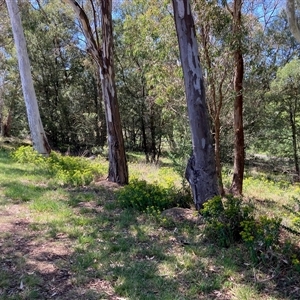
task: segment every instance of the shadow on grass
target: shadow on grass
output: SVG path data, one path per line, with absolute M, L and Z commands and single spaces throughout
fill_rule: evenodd
M 6 197 L 16 202 L 26 202 L 35 199 L 41 198 L 47 191 L 51 190 L 49 187 L 45 186 L 37 186 L 32 183 L 21 183 L 18 181 L 12 181 L 10 182 L 5 182 L 1 184 L 0 185 L 4 190 L 3 192 Z
M 41 217 L 40 221 L 21 220 L 13 217 L 7 222 L 0 236 L 1 273 L 0 278 L 0 299 L 153 299 L 234 299 L 233 288 L 239 285 L 251 287 L 251 293 L 258 299 L 298 299 L 295 290 L 299 285 L 299 277 L 284 265 L 282 260 L 270 261 L 270 268 L 257 268 L 255 281 L 253 275 L 253 269 L 242 246 L 236 245 L 226 249 L 221 249 L 204 241 L 201 235 L 201 225 L 180 222 L 166 221 L 133 211 L 120 209 L 115 201 L 114 191 L 103 187 L 93 187 L 67 190 L 67 198 L 59 213 L 55 212 L 51 215 L 40 215 L 40 211 L 32 210 L 32 218 L 36 214 Z M 64 209 L 72 211 L 62 215 Z M 39 192 L 44 193 L 42 188 Z

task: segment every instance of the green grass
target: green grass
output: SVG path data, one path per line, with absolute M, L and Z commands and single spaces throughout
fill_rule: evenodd
M 153 216 L 131 209 L 118 206 L 114 189 L 93 183 L 84 187 L 63 186 L 50 180 L 49 173 L 29 164 L 20 164 L 12 160 L 7 150 L 0 150 L 0 228 L 4 230 L 0 234 L 0 299 L 108 299 L 112 298 L 129 299 L 265 299 L 272 300 L 297 299 L 297 291 L 300 281 L 300 275 L 284 257 L 273 258 L 272 264 L 268 266 L 261 264 L 254 267 L 244 244 L 233 245 L 228 248 L 221 248 L 203 237 L 203 224 L 173 221 L 163 222 L 161 215 Z M 282 182 L 267 179 L 267 174 L 251 174 L 249 169 L 249 175 L 245 180 L 245 197 L 250 198 L 257 204 L 258 214 L 283 215 L 282 204 L 288 204 L 293 196 L 299 198 L 299 187 Z M 181 180 L 165 160 L 163 168 L 144 164 L 140 156 L 132 154 L 129 166 L 131 177 L 151 183 L 158 182 L 165 188 L 174 183 L 179 189 Z M 225 182 L 229 182 L 231 177 L 225 178 Z

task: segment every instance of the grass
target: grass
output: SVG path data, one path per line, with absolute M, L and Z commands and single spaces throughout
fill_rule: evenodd
M 243 244 L 237 244 L 227 248 L 220 248 L 204 238 L 202 224 L 174 220 L 162 221 L 162 217 L 150 215 L 130 209 L 122 209 L 116 201 L 116 187 L 105 182 L 96 182 L 84 187 L 62 186 L 49 180 L 48 173 L 32 165 L 15 163 L 11 158 L 8 151 L 1 149 L 0 157 L 0 229 L 0 299 L 180 299 L 262 299 L 269 300 L 298 299 L 300 275 L 284 258 L 277 258 L 268 268 L 262 264 L 253 268 L 249 255 Z M 251 169 L 245 181 L 245 197 L 253 200 L 261 213 L 283 215 L 282 204 L 288 204 L 292 196 L 299 198 L 299 188 L 286 182 L 279 183 L 268 179 L 265 172 L 251 174 Z M 158 181 L 167 187 L 172 181 L 180 185 L 180 179 L 165 162 L 163 168 L 144 164 L 138 155 L 132 155 L 134 162 L 128 165 L 133 178 L 143 179 L 151 183 Z

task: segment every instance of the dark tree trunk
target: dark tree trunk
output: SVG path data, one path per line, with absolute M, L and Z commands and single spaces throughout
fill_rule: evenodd
M 99 69 L 99 67 L 96 72 L 96 83 L 94 101 L 97 114 L 95 127 L 96 131 L 96 142 L 100 147 L 104 146 L 107 140 L 107 129 L 104 110 L 103 107 L 103 103 L 100 101 L 98 101 L 99 95 L 103 94 L 102 93 L 100 76 Z
M 218 98 L 217 100 L 216 85 L 217 83 L 214 77 L 211 73 L 213 69 L 208 47 L 208 42 L 210 34 L 209 29 L 211 28 L 208 26 L 201 26 L 202 40 L 205 57 L 208 68 L 208 74 L 207 78 L 208 82 L 211 101 L 211 105 L 209 106 L 211 109 L 211 116 L 214 122 L 214 134 L 215 148 L 216 170 L 218 181 L 219 191 L 221 195 L 225 194 L 222 177 L 222 170 L 221 157 L 220 150 L 221 152 L 220 132 L 221 126 L 220 119 L 220 115 L 223 103 L 223 97 L 222 88 L 225 77 L 226 71 L 223 76 L 219 84 L 219 89 Z
M 245 156 L 244 149 L 244 139 L 243 116 L 243 87 L 244 65 L 242 50 L 241 39 L 241 34 L 242 30 L 241 26 L 241 18 L 242 0 L 235 0 L 233 9 L 232 13 L 233 23 L 233 31 L 235 43 L 233 44 L 234 50 L 235 71 L 234 82 L 234 89 L 235 93 L 234 108 L 234 133 L 235 137 L 234 142 L 234 171 L 232 185 L 229 191 L 235 195 L 242 195 L 243 186 L 244 168 L 244 160 Z
M 192 137 L 193 153 L 189 160 L 186 170 L 186 177 L 191 186 L 196 209 L 200 209 L 204 203 L 218 194 L 218 188 L 215 164 L 215 159 L 210 130 L 208 113 L 207 109 L 203 77 L 199 57 L 194 22 L 192 15 L 191 8 L 189 0 L 173 0 L 174 14 L 175 22 L 179 45 L 181 61 L 183 70 L 188 112 Z
M 297 134 L 295 121 L 294 114 L 291 106 L 290 109 L 290 123 L 292 131 L 293 152 L 294 160 L 295 170 L 297 177 L 297 181 L 299 181 L 299 174 L 300 176 L 299 169 L 299 160 L 297 146 Z
M 141 125 L 142 141 L 142 147 L 145 154 L 146 162 L 147 163 L 149 163 L 149 159 L 148 148 L 147 138 L 145 124 L 144 116 L 144 112 L 142 109 L 141 121 Z
M 156 143 L 156 133 L 155 118 L 155 112 L 154 103 L 152 103 L 150 109 L 150 125 L 151 143 L 151 163 L 155 163 L 156 161 L 157 152 Z M 157 123 L 159 121 L 157 120 L 156 120 Z
M 218 181 L 219 191 L 222 196 L 225 194 L 222 177 L 222 168 L 221 159 L 220 148 L 221 150 L 220 141 L 220 119 L 218 114 L 215 119 L 215 151 L 216 167 L 216 171 L 218 179 Z

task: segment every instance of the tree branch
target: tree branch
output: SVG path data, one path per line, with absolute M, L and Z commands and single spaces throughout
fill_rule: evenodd
M 96 62 L 98 64 L 102 67 L 102 49 L 99 49 L 101 48 L 97 46 L 97 43 L 94 37 L 92 29 L 90 25 L 89 20 L 86 14 L 80 5 L 74 0 L 63 0 L 63 1 L 71 6 L 76 14 L 82 26 L 83 32 L 85 37 L 87 41 L 88 47 L 87 51 L 88 51 Z

